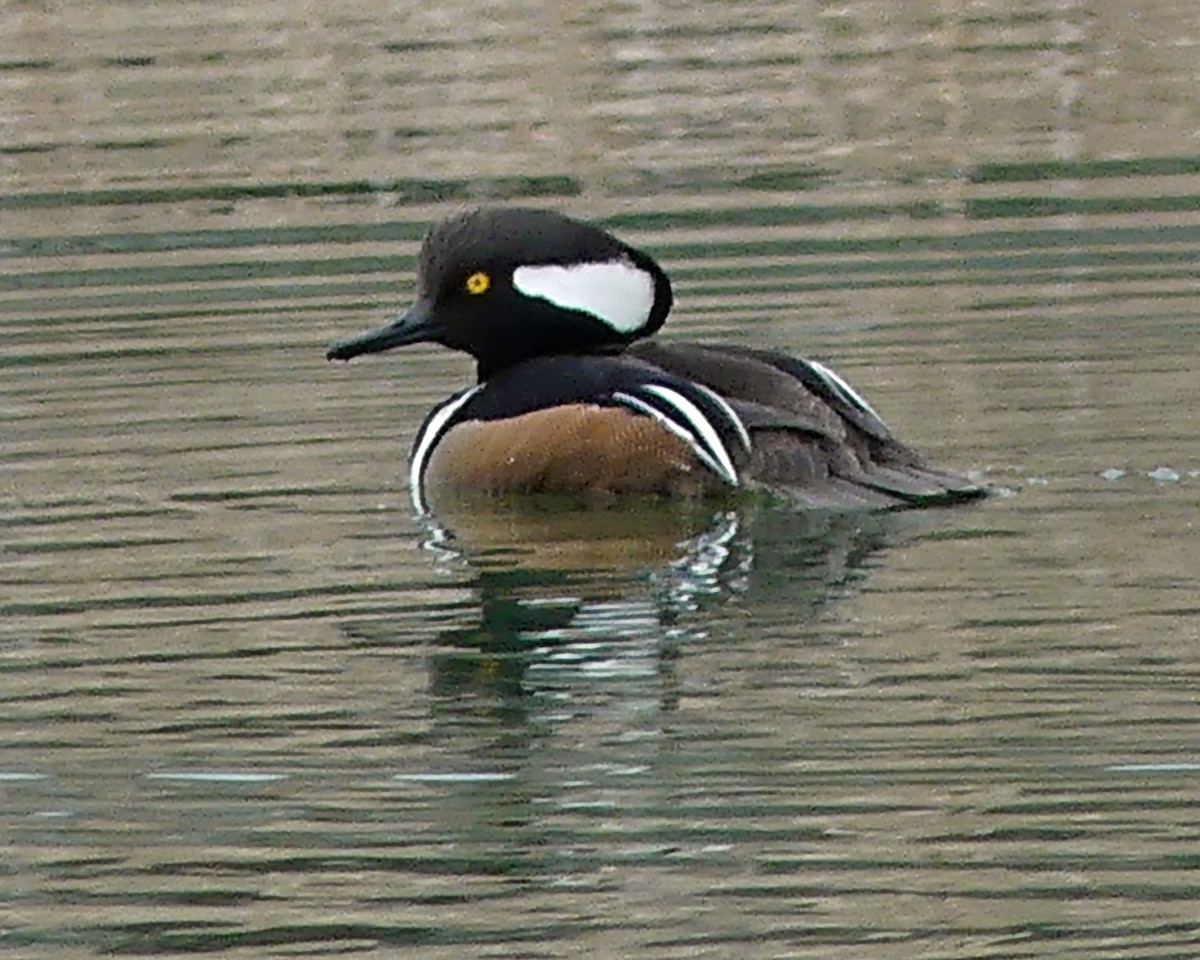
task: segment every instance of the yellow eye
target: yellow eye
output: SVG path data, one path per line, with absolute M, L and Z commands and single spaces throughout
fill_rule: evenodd
M 467 292 L 473 295 L 479 295 L 484 293 L 491 287 L 491 278 L 486 272 L 478 271 L 469 276 L 466 280 L 464 285 Z

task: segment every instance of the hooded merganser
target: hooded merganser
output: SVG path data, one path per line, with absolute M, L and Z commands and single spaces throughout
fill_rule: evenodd
M 326 357 L 339 360 L 426 341 L 467 352 L 477 361 L 478 382 L 433 408 L 418 431 L 411 453 L 410 484 L 417 509 L 426 509 L 426 492 L 438 487 L 490 493 L 522 492 L 704 494 L 749 484 L 774 488 L 807 507 L 877 507 L 941 504 L 980 497 L 987 489 L 959 474 L 929 466 L 914 451 L 897 441 L 872 407 L 841 377 L 817 361 L 743 347 L 645 341 L 663 325 L 672 304 L 671 282 L 655 260 L 596 227 L 550 211 L 519 208 L 481 208 L 452 217 L 431 230 L 420 251 L 417 302 L 390 325 L 332 344 Z

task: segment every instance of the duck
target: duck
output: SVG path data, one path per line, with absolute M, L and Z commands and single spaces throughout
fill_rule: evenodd
M 895 437 L 880 415 L 844 378 L 817 360 L 756 346 L 666 340 L 657 336 L 674 304 L 671 281 L 656 259 L 602 228 L 546 208 L 478 207 L 455 214 L 432 228 L 419 251 L 416 300 L 402 315 L 380 327 L 336 342 L 327 348 L 327 359 L 340 361 L 424 342 L 467 353 L 476 363 L 476 380 L 431 409 L 415 434 L 409 460 L 409 485 L 416 508 L 424 513 L 433 494 L 501 496 L 544 493 L 598 496 L 714 497 L 742 490 L 766 490 L 804 508 L 880 509 L 951 504 L 984 497 L 988 488 L 965 474 L 933 465 Z

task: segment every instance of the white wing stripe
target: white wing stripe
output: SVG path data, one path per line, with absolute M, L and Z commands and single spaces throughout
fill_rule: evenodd
M 852 405 L 878 420 L 882 424 L 884 422 L 881 416 L 839 375 L 829 368 L 814 360 L 807 360 L 808 365 L 825 380 L 827 384 Z
M 447 400 L 431 414 L 419 436 L 414 447 L 410 465 L 409 482 L 410 494 L 414 508 L 422 514 L 426 511 L 423 494 L 423 475 L 433 448 L 441 437 L 448 423 L 469 400 L 482 389 L 482 385 L 476 385 Z

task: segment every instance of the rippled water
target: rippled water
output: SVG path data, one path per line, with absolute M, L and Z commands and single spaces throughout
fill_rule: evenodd
M 469 6 L 96 3 L 85 18 L 55 4 L 16 3 L 0 29 L 0 677 L 1 950 L 18 957 L 165 956 L 1180 958 L 1198 955 L 1198 588 L 1200 164 L 1196 91 L 1200 14 L 1188 2 L 971 4 L 538 5 Z M 322 359 L 328 340 L 375 324 L 411 296 L 415 252 L 427 225 L 463 202 L 541 203 L 598 220 L 658 256 L 676 279 L 678 305 L 667 334 L 792 349 L 835 364 L 907 439 L 940 461 L 988 475 L 1005 494 L 966 509 L 856 518 L 796 515 L 767 504 L 686 508 L 640 501 L 577 514 L 544 500 L 419 520 L 404 489 L 406 447 L 425 410 L 471 376 L 465 359 L 423 348 L 335 368 Z

